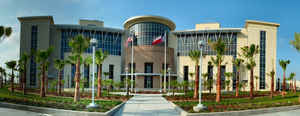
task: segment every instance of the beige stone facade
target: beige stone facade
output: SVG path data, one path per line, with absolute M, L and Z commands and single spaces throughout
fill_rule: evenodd
M 37 50 L 44 49 L 54 46 L 54 51 L 49 60 L 60 59 L 66 59 L 71 54 L 67 46 L 68 38 L 75 36 L 74 34 L 82 33 L 91 38 L 97 38 L 101 44 L 97 44 L 97 49 L 109 50 L 110 54 L 102 65 L 103 72 L 112 72 L 114 82 L 122 81 L 126 76 L 125 69 L 131 62 L 131 46 L 125 47 L 126 39 L 131 36 L 132 32 L 136 36 L 138 41 L 134 48 L 134 61 L 136 69 L 134 73 L 136 82 L 135 88 L 141 89 L 145 88 L 146 76 L 151 76 L 152 89 L 161 89 L 163 82 L 163 77 L 161 73 L 163 68 L 164 60 L 164 45 L 151 45 L 151 43 L 157 36 L 161 35 L 165 32 L 168 32 L 167 36 L 168 40 L 167 47 L 167 64 L 172 70 L 172 77 L 180 82 L 187 80 L 191 82 L 196 78 L 188 74 L 188 78 L 185 80 L 185 71 L 184 67 L 188 67 L 188 73 L 194 73 L 195 71 L 195 63 L 189 58 L 188 53 L 190 50 L 199 49 L 197 43 L 202 39 L 206 45 L 207 40 L 220 37 L 229 38 L 233 43 L 228 43 L 232 51 L 225 55 L 223 64 L 225 72 L 235 72 L 232 60 L 236 58 L 241 58 L 240 53 L 240 48 L 244 46 L 248 46 L 252 44 L 264 46 L 264 51 L 255 56 L 256 66 L 254 69 L 254 76 L 260 76 L 258 80 L 254 79 L 254 85 L 260 90 L 270 90 L 270 79 L 267 73 L 274 69 L 276 73 L 276 64 L 277 32 L 280 25 L 276 23 L 248 20 L 245 22 L 245 26 L 240 28 L 224 28 L 218 23 L 195 24 L 195 29 L 189 29 L 181 31 L 175 30 L 176 24 L 169 19 L 158 16 L 141 16 L 133 17 L 125 21 L 124 25 L 124 29 L 120 29 L 105 27 L 103 21 L 91 20 L 80 20 L 78 25 L 60 24 L 55 24 L 52 16 L 36 16 L 32 17 L 18 17 L 21 24 L 20 47 L 20 54 L 29 53 L 33 46 L 32 45 L 33 33 L 37 34 Z M 27 83 L 33 87 L 37 86 L 37 79 L 38 72 L 37 68 L 32 68 L 32 63 L 28 61 L 27 79 Z M 208 63 L 214 55 L 208 46 L 204 48 L 205 53 L 209 53 L 203 58 L 202 69 L 202 73 L 208 73 Z M 65 88 L 70 87 L 72 71 L 71 65 L 67 64 L 64 69 Z M 249 72 L 244 65 L 241 69 L 241 81 L 249 82 Z M 48 73 L 48 75 L 51 79 L 55 79 L 57 75 L 57 70 L 53 67 L 53 63 L 51 62 Z M 145 73 L 145 63 L 152 63 L 152 73 Z M 230 91 L 234 90 L 234 79 L 230 79 Z M 212 70 L 215 81 L 217 69 L 215 65 Z M 92 65 L 89 65 L 89 74 L 92 75 Z M 91 56 L 91 51 L 89 51 L 82 56 Z M 34 25 L 38 28 L 36 33 L 32 31 Z M 84 74 L 85 69 L 83 65 L 81 67 L 82 74 Z M 265 34 L 265 38 L 261 39 L 262 33 Z M 36 69 L 36 73 L 33 73 L 32 69 Z M 245 90 L 250 90 L 248 85 Z M 34 78 L 36 84 L 32 84 Z M 215 91 L 215 85 L 211 90 Z M 92 81 L 90 76 L 89 82 Z M 101 77 L 105 77 L 103 73 Z

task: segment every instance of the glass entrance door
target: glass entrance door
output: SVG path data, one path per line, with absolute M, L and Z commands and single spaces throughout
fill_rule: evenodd
M 153 83 L 152 76 L 145 76 L 145 78 L 144 82 L 145 80 L 144 85 L 145 83 L 144 88 L 154 88 L 152 87 Z
M 144 88 L 153 88 L 153 77 L 151 76 L 145 76 L 144 79 Z M 153 73 L 153 63 L 145 63 L 145 73 Z

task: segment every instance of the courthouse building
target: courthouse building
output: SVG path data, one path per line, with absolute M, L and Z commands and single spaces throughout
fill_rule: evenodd
M 204 45 L 202 50 L 204 55 L 202 66 L 202 73 L 208 73 L 208 78 L 214 80 L 214 86 L 216 81 L 217 66 L 209 65 L 210 57 L 216 54 L 207 44 L 208 40 L 215 41 L 221 38 L 225 43 L 227 48 L 221 70 L 222 81 L 223 85 L 226 79 L 224 72 L 231 72 L 236 73 L 236 68 L 232 65 L 232 60 L 239 57 L 241 47 L 253 44 L 259 45 L 260 49 L 259 54 L 255 56 L 256 66 L 254 71 L 254 75 L 260 77 L 254 80 L 254 85 L 258 86 L 254 89 L 264 90 L 268 90 L 270 86 L 270 78 L 268 78 L 267 73 L 274 69 L 276 73 L 276 52 L 277 32 L 280 25 L 276 23 L 250 20 L 246 20 L 244 27 L 232 28 L 222 28 L 220 23 L 215 23 L 195 24 L 195 29 L 177 30 L 174 22 L 167 18 L 159 16 L 136 16 L 125 20 L 122 29 L 105 26 L 103 21 L 95 20 L 79 20 L 79 24 L 55 24 L 52 16 L 32 16 L 30 17 L 19 17 L 18 19 L 21 24 L 20 43 L 20 54 L 29 53 L 31 50 L 46 49 L 54 45 L 54 50 L 49 60 L 60 59 L 67 60 L 69 55 L 71 55 L 71 49 L 68 45 L 69 40 L 76 35 L 81 34 L 88 38 L 93 38 L 97 39 L 96 50 L 101 49 L 108 52 L 109 55 L 102 65 L 103 70 L 102 79 L 112 79 L 117 82 L 122 81 L 127 77 L 130 78 L 131 74 L 125 72 L 125 68 L 131 69 L 131 46 L 133 45 L 133 63 L 135 86 L 138 90 L 159 90 L 163 86 L 164 77 L 162 74 L 164 67 L 164 46 L 166 41 L 166 55 L 167 67 L 171 69 L 170 74 L 171 80 L 186 81 L 193 81 L 195 77 L 195 63 L 190 59 L 188 55 L 191 50 L 200 49 L 198 45 L 198 41 L 203 41 Z M 27 82 L 28 86 L 33 87 L 39 86 L 38 81 L 38 64 L 35 63 L 35 58 L 32 56 L 27 65 Z M 67 64 L 63 70 L 64 88 L 73 88 L 75 84 L 74 82 L 75 68 L 75 64 Z M 81 78 L 85 78 L 90 81 L 85 84 L 86 89 L 91 87 L 92 75 L 92 64 L 81 64 Z M 250 75 L 245 66 L 242 66 L 241 73 L 241 81 L 248 83 Z M 51 62 L 49 68 L 48 79 L 57 79 L 57 71 Z M 163 35 L 167 32 L 167 40 L 157 45 L 152 45 L 153 40 L 157 37 Z M 127 38 L 133 35 L 137 38 L 133 39 L 133 44 L 126 45 Z M 84 57 L 93 55 L 91 45 L 84 54 Z M 231 78 L 231 90 L 235 89 L 235 78 Z

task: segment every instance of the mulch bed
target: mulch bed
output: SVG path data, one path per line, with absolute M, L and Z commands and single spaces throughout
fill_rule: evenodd
M 187 96 L 181 95 L 177 96 L 179 95 L 174 95 L 176 96 L 163 96 L 168 100 L 173 102 L 180 101 L 198 101 L 198 98 L 195 99 L 195 98 Z M 223 99 L 239 98 L 249 98 L 249 95 L 247 94 L 240 94 L 239 97 L 236 97 L 235 94 L 231 94 L 233 95 L 225 95 L 220 97 Z M 202 101 L 214 101 L 216 97 L 216 96 L 211 94 L 209 95 L 206 94 L 202 95 Z M 268 93 L 263 93 L 255 94 L 254 92 L 254 97 L 259 97 L 270 96 L 270 94 Z M 274 96 L 280 95 L 280 92 L 274 92 Z
M 115 95 L 111 94 L 111 96 L 106 96 L 96 97 L 96 92 L 95 95 L 95 99 L 100 100 L 115 100 L 126 101 L 132 96 L 127 96 Z M 80 93 L 80 98 L 87 99 L 91 99 L 92 97 L 91 93 Z M 39 94 L 40 94 L 40 90 L 38 89 L 26 89 L 26 93 Z M 74 93 L 72 92 L 62 92 L 62 95 L 60 96 L 65 97 L 74 97 Z M 57 92 L 48 91 L 46 94 L 47 97 L 47 95 L 52 96 L 58 96 Z M 20 88 L 15 88 L 16 91 L 18 91 L 22 92 L 22 89 Z

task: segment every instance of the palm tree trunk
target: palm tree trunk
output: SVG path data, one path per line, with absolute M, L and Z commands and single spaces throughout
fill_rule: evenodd
M 220 102 L 221 98 L 221 62 L 219 62 L 218 65 L 217 82 L 217 84 L 216 91 L 217 89 L 216 94 L 216 102 Z
M 198 90 L 199 86 L 199 71 L 198 73 L 199 69 L 198 64 L 197 62 L 195 68 L 196 69 L 195 73 L 196 71 L 195 83 L 194 94 L 193 98 L 196 99 L 198 98 L 199 92 Z M 170 80 L 169 79 L 169 81 L 170 81 Z
M 292 86 L 292 80 L 290 80 L 290 87 L 289 88 L 292 93 L 292 88 L 293 84 Z
M 238 69 L 236 77 L 237 77 L 236 80 L 236 97 L 240 96 L 239 95 L 239 82 L 240 78 L 239 80 L 240 76 L 239 78 L 240 69 Z
M 1 76 L 0 74 L 0 88 L 4 87 L 3 86 L 3 75 L 0 71 Z
M 250 71 L 250 99 L 253 99 L 254 96 L 253 95 L 254 84 L 253 80 L 254 82 L 253 77 L 253 67 Z
M 41 82 L 40 95 L 40 97 L 45 97 L 45 67 L 43 64 L 42 69 L 42 73 L 41 77 L 42 75 Z
M 62 72 L 63 71 L 59 70 L 58 75 L 58 95 L 61 96 L 62 82 L 61 84 L 62 76 L 61 78 L 62 74 Z
M 282 90 L 284 93 L 286 89 L 286 84 L 285 80 L 286 82 L 285 74 L 285 70 L 283 73 L 283 84 L 282 87 L 283 85 Z
M 22 79 L 22 83 L 23 95 L 27 94 L 26 93 L 26 66 L 25 66 L 23 75 Z
M 23 87 L 22 84 L 23 86 L 22 81 L 23 73 L 20 71 L 19 72 L 19 84 L 18 82 L 19 88 L 23 89 Z
M 4 87 L 7 83 L 6 76 L 4 76 Z
M 258 83 L 259 83 L 257 78 L 256 81 L 256 93 L 258 90 Z
M 294 80 L 294 92 L 295 94 L 297 90 L 295 89 L 297 89 L 296 86 L 296 80 Z
M 173 87 L 173 96 L 175 96 L 175 87 Z
M 98 80 L 97 89 L 98 89 L 97 93 L 97 97 L 101 97 L 101 81 L 102 67 L 100 63 L 98 66 L 98 76 L 97 74 L 98 78 L 97 82 Z M 126 79 L 126 81 L 127 81 L 127 80 Z
M 76 102 L 80 100 L 80 89 L 79 91 L 80 87 L 80 59 L 78 56 L 76 65 L 75 80 L 76 82 L 75 89 L 74 102 Z
M 44 87 L 45 91 L 45 94 L 49 93 L 48 92 L 48 75 L 46 73 L 46 69 L 45 71 L 45 89 Z
M 14 72 L 12 68 L 12 72 L 11 85 L 11 92 L 14 93 Z
M 271 80 L 271 98 L 273 98 L 274 86 L 274 75 L 272 75 Z

